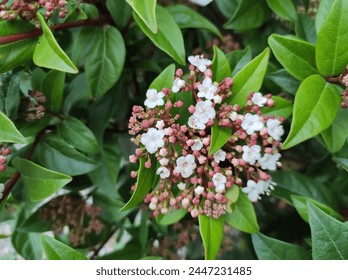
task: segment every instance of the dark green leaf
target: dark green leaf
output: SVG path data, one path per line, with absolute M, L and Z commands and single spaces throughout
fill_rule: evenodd
M 156 216 L 156 221 L 160 224 L 166 226 L 174 224 L 178 222 L 187 214 L 187 210 L 183 209 L 176 209 L 178 210 L 173 210 L 170 212 L 164 215 L 160 214 L 157 218 Z
M 225 55 L 218 47 L 214 46 L 214 58 L 212 62 L 212 66 L 211 68 L 213 75 L 213 80 L 219 83 L 225 78 L 230 77 L 231 77 L 231 70 L 227 59 Z
M 292 103 L 283 98 L 277 96 L 273 96 L 272 98 L 274 101 L 274 106 L 272 107 L 265 107 L 261 108 L 262 114 L 268 116 L 283 117 L 286 119 L 290 117 L 292 113 Z
M 48 72 L 43 81 L 42 86 L 42 91 L 46 97 L 47 99 L 45 103 L 45 107 L 54 112 L 59 112 L 61 109 L 63 101 L 64 90 L 65 78 L 65 73 L 63 72 L 58 71 L 54 70 L 50 70 L 52 71 Z
M 292 1 L 290 0 L 267 0 L 268 5 L 273 11 L 275 13 L 281 18 L 285 20 L 289 21 L 293 23 L 297 20 L 297 14 L 296 9 Z
M 243 68 L 252 60 L 252 56 L 251 49 L 248 47 L 243 50 L 235 50 L 230 53 L 226 55 L 226 57 L 228 61 L 232 72 L 232 76 L 235 76 L 236 72 L 237 73 Z
M 334 162 L 335 162 L 348 172 L 348 159 L 346 158 L 332 157 L 334 158 L 332 158 Z
M 135 12 L 141 19 L 146 25 L 149 30 L 153 33 L 157 33 L 158 32 L 158 28 L 156 18 L 156 12 L 155 12 L 157 0 L 149 0 L 145 1 L 133 0 L 126 0 L 127 3 L 132 7 Z
M 298 20 L 296 21 L 295 30 L 296 36 L 312 44 L 316 44 L 317 35 L 315 29 L 315 24 L 314 20 L 307 15 L 303 14 L 299 14 L 298 16 Z
M 28 142 L 27 141 L 24 137 L 17 129 L 11 120 L 4 114 L 0 111 L 0 132 L 1 130 L 0 138 L 0 142 L 9 142 L 21 144 L 25 144 Z
M 224 16 L 225 18 L 229 19 L 232 17 L 236 10 L 238 6 L 238 0 L 215 0 L 215 2 L 217 5 L 220 11 Z
M 120 30 L 125 27 L 128 23 L 131 16 L 131 12 L 132 10 L 130 6 L 124 1 L 106 0 L 106 5 L 110 13 L 112 18 L 116 25 Z
M 40 214 L 40 209 L 34 213 L 26 220 L 22 223 L 18 229 L 19 231 L 24 232 L 44 232 L 52 230 L 52 222 L 44 219 L 42 217 Z
M 20 106 L 21 99 L 20 88 L 20 81 L 22 77 L 24 72 L 19 72 L 14 75 L 11 80 L 8 88 L 5 100 L 5 106 L 6 114 L 9 118 L 13 119 L 17 119 L 18 115 L 18 111 Z
M 269 73 L 264 80 L 268 79 L 270 80 L 278 86 L 280 87 L 286 92 L 292 95 L 295 95 L 296 91 L 297 91 L 300 84 L 301 83 L 292 76 L 284 69 L 281 69 L 274 72 Z

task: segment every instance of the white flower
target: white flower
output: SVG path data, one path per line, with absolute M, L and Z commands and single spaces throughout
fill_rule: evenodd
M 219 193 L 223 192 L 225 189 L 225 184 L 227 181 L 226 177 L 220 173 L 215 173 L 212 179 L 215 187 L 215 191 Z
M 206 128 L 205 123 L 202 123 L 201 120 L 193 115 L 191 116 L 190 116 L 188 120 L 188 124 L 191 128 L 200 130 L 204 130 Z
M 192 141 L 194 141 L 194 143 L 191 147 L 191 148 L 193 151 L 196 150 L 201 150 L 203 146 L 203 144 L 201 140 L 200 139 L 196 139 Z
M 163 139 L 164 135 L 164 131 L 162 130 L 158 130 L 155 128 L 150 128 L 147 132 L 143 134 L 141 138 L 141 142 L 145 147 L 147 151 L 151 154 L 155 153 L 156 152 L 158 148 L 160 148 L 164 146 L 164 141 Z
M 148 89 L 146 95 L 147 99 L 145 100 L 144 105 L 149 108 L 155 108 L 156 106 L 160 106 L 164 105 L 164 102 L 163 97 L 166 95 L 162 92 L 157 92 L 157 90 L 153 89 Z
M 200 186 L 197 186 L 194 190 L 194 191 L 196 195 L 200 195 L 203 194 L 204 190 L 204 187 L 199 185 Z
M 163 158 L 160 160 L 159 161 L 161 165 L 161 166 L 165 166 L 168 165 L 169 161 L 169 159 L 167 158 Z
M 276 119 L 269 119 L 268 121 L 267 119 L 267 124 L 268 134 L 276 140 L 279 141 L 284 133 L 284 131 L 283 126 L 282 126 L 280 121 Z
M 179 78 L 176 78 L 173 83 L 172 88 L 172 92 L 175 93 L 179 92 L 181 89 L 185 87 L 185 81 Z
M 238 113 L 234 111 L 232 112 L 231 112 L 229 117 L 232 121 L 236 121 L 237 120 L 239 115 L 238 114 Z
M 162 129 L 164 128 L 165 124 L 163 120 L 159 120 L 161 121 L 157 121 L 156 126 L 156 128 L 161 130 Z
M 206 71 L 208 65 L 209 67 L 212 63 L 212 61 L 204 58 L 202 54 L 201 56 L 198 55 L 194 56 L 190 56 L 188 57 L 188 61 L 193 65 L 199 69 L 199 71 L 204 72 Z
M 190 202 L 191 201 L 187 198 L 184 198 L 184 200 L 183 198 L 181 202 L 183 207 L 185 209 L 189 206 Z
M 259 199 L 261 198 L 259 194 L 263 192 L 262 191 L 263 189 L 261 184 L 258 183 L 262 182 L 260 180 L 257 184 L 256 182 L 252 180 L 248 180 L 247 183 L 247 187 L 243 187 L 242 191 L 247 194 L 250 201 L 255 202 Z
M 226 157 L 226 152 L 225 152 L 220 149 L 214 153 L 213 157 L 215 162 L 220 163 L 218 162 L 222 161 L 220 162 L 225 161 Z
M 244 119 L 241 125 L 244 130 L 246 130 L 247 134 L 249 134 L 250 135 L 256 131 L 260 131 L 264 126 L 264 125 L 261 119 L 258 115 L 255 115 L 248 113 L 244 116 Z
M 193 116 L 199 120 L 200 120 L 201 123 L 206 124 L 210 119 L 214 118 L 216 114 L 215 110 L 212 105 L 212 102 L 209 100 L 205 100 L 207 101 L 198 101 L 195 107 L 196 108 L 194 113 Z
M 264 154 L 264 156 L 258 160 L 259 163 L 262 169 L 267 170 L 275 171 L 277 168 L 277 163 L 281 156 L 279 153 L 277 153 L 273 155 L 271 154 Z
M 251 147 L 245 145 L 245 146 L 241 147 L 243 148 L 243 154 L 242 158 L 247 162 L 253 165 L 253 163 L 254 165 L 257 159 L 258 161 L 261 157 L 260 153 L 261 149 L 262 148 L 258 145 L 257 145 L 249 146 Z
M 169 177 L 170 176 L 170 172 L 168 168 L 161 166 L 163 167 L 159 167 L 156 172 L 157 175 L 160 175 L 160 178 L 164 179 Z
M 190 0 L 191 3 L 196 4 L 200 6 L 205 6 L 212 2 L 214 0 Z
M 210 77 L 206 77 L 203 81 L 202 84 L 198 85 L 198 89 L 199 91 L 197 95 L 199 97 L 203 98 L 203 97 L 209 100 L 212 100 L 214 97 L 215 92 L 217 91 L 217 87 L 216 85 L 212 83 L 212 81 Z
M 215 95 L 213 99 L 214 101 L 214 103 L 219 104 L 222 102 L 222 97 L 219 95 Z
M 251 100 L 254 104 L 260 107 L 263 107 L 265 103 L 266 103 L 268 99 L 266 97 L 262 97 L 264 96 L 259 92 L 255 92 Z
M 186 184 L 181 182 L 182 183 L 178 183 L 178 189 L 182 191 L 186 189 Z
M 176 166 L 174 170 L 174 172 L 179 173 L 181 174 L 183 178 L 187 178 L 191 176 L 193 174 L 195 167 L 196 169 L 195 157 L 191 154 L 188 155 L 179 157 L 176 161 Z

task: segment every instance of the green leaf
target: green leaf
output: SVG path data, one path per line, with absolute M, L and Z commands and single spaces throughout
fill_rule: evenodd
M 65 78 L 66 74 L 64 72 L 60 72 L 55 70 L 50 70 L 52 71 L 48 72 L 43 81 L 42 86 L 42 91 L 46 97 L 47 99 L 45 103 L 45 107 L 54 112 L 59 112 L 61 109 L 63 101 Z
M 314 205 L 329 215 L 336 218 L 336 219 L 343 220 L 343 217 L 338 213 L 334 210 L 328 206 L 308 197 L 304 197 L 296 195 L 291 195 L 291 199 L 295 208 L 303 220 L 307 222 L 309 221 L 308 208 L 308 202 L 312 203 Z
M 30 61 L 32 57 L 36 43 L 37 39 L 27 39 L 5 44 L 0 44 L 0 73 L 4 73 L 26 63 Z M 3 37 L 21 33 L 29 32 L 36 28 L 31 24 L 21 20 L 17 20 L 13 21 L 4 20 L 0 22 L 0 37 Z
M 21 79 L 24 73 L 25 72 L 18 72 L 12 77 L 8 87 L 6 96 L 5 101 L 5 107 L 6 115 L 11 119 L 17 119 L 18 117 L 18 113 L 21 101 L 20 84 Z
M 41 243 L 43 247 L 43 249 L 46 255 L 47 260 L 87 260 L 87 257 L 83 254 L 76 250 L 57 240 L 52 237 L 50 237 L 46 235 L 41 235 Z
M 0 138 L 0 142 L 8 142 L 21 144 L 25 144 L 28 142 L 27 141 L 23 135 L 19 132 L 11 120 L 4 114 L 0 111 L 0 132 L 1 130 Z
M 175 65 L 173 64 L 171 64 L 165 68 L 153 81 L 150 85 L 149 88 L 150 89 L 157 89 L 155 90 L 160 91 L 164 88 L 172 89 L 171 88 L 173 84 L 175 73 Z
M 312 245 L 312 255 L 314 260 L 348 260 L 348 224 L 340 222 L 325 213 L 321 210 L 314 206 L 314 205 L 310 203 L 308 204 L 309 214 L 309 221 L 311 229 Z
M 223 127 L 218 125 L 217 120 L 212 127 L 211 130 L 211 143 L 210 147 L 209 154 L 214 154 L 214 153 L 225 145 L 230 137 L 232 133 L 232 129 L 227 127 Z
M 335 1 L 336 0 L 321 0 L 318 7 L 317 12 L 315 19 L 315 23 L 316 33 L 319 33 L 320 30 L 332 7 Z
M 298 16 L 298 20 L 296 21 L 295 30 L 296 36 L 310 43 L 314 44 L 316 43 L 317 35 L 315 29 L 315 24 L 314 19 L 313 19 L 309 16 L 305 14 L 299 14 Z
M 97 140 L 94 135 L 88 127 L 78 119 L 71 117 L 67 117 L 63 122 L 58 125 L 58 131 L 59 133 L 67 143 L 73 146 L 77 149 L 83 152 L 90 153 L 98 153 L 99 149 Z
M 39 162 L 44 166 L 50 169 L 73 176 L 85 174 L 90 172 L 98 167 L 99 165 L 98 163 L 90 158 L 79 152 L 72 146 L 67 143 L 58 135 L 50 135 L 46 136 L 40 145 L 39 154 Z
M 27 189 L 29 198 L 34 202 L 38 202 L 50 196 L 67 184 L 73 179 L 69 176 L 52 171 L 42 167 L 28 160 L 22 159 L 17 157 L 12 161 L 14 166 L 18 169 L 21 174 L 22 179 Z
M 237 73 L 249 63 L 252 59 L 252 55 L 250 47 L 248 47 L 243 50 L 235 50 L 226 55 L 226 57 L 228 61 L 232 72 L 232 76 L 235 76 L 236 72 Z
M 111 26 L 104 26 L 99 32 L 96 38 L 96 42 L 93 47 L 86 61 L 86 71 L 89 84 L 92 92 L 96 99 L 98 99 L 114 86 L 119 79 L 123 71 L 126 54 L 125 44 L 122 36 L 116 28 Z
M 35 212 L 26 220 L 22 223 L 18 229 L 18 231 L 23 232 L 44 232 L 52 230 L 52 222 L 48 220 L 43 219 L 41 214 L 40 211 L 41 207 L 39 210 Z
M 260 231 L 256 216 L 254 208 L 251 202 L 245 193 L 240 190 L 238 199 L 236 203 L 232 205 L 232 210 L 233 210 L 231 214 L 227 213 L 225 216 L 225 221 L 231 226 L 242 231 L 249 233 L 254 233 Z
M 274 72 L 268 73 L 265 79 L 265 80 L 269 80 L 274 83 L 281 88 L 286 92 L 292 95 L 295 95 L 296 91 L 297 91 L 300 84 L 301 83 L 292 76 L 284 69 L 281 69 Z
M 213 80 L 219 83 L 225 78 L 230 77 L 231 77 L 231 71 L 228 60 L 227 60 L 226 56 L 218 47 L 214 46 L 214 56 L 211 69 L 213 74 Z
M 332 158 L 334 162 L 335 162 L 348 172 L 348 159 L 346 158 L 334 157 Z
M 38 41 L 34 52 L 33 59 L 34 63 L 38 66 L 74 74 L 78 73 L 78 69 L 76 67 L 71 61 L 70 59 L 58 44 L 40 12 L 37 12 L 37 17 L 41 25 L 44 34 L 40 36 Z
M 236 10 L 237 9 L 239 0 L 217 0 L 213 1 L 215 2 L 218 7 L 218 8 L 225 18 L 229 18 L 233 15 Z
M 157 33 L 158 31 L 158 27 L 156 19 L 156 11 L 155 13 L 156 5 L 157 0 L 149 0 L 145 1 L 137 0 L 126 0 L 126 1 L 145 24 L 149 30 L 153 33 Z
M 259 260 L 310 260 L 311 258 L 310 253 L 300 246 L 284 242 L 267 236 L 260 233 L 255 233 L 257 234 L 252 234 L 252 240 L 254 249 Z
M 281 18 L 285 20 L 289 21 L 293 23 L 297 20 L 297 14 L 296 9 L 292 1 L 290 0 L 267 0 L 268 5 L 272 10 L 275 13 Z
M 133 17 L 140 28 L 151 41 L 160 49 L 166 53 L 170 56 L 177 62 L 182 65 L 185 65 L 186 56 L 185 53 L 185 49 L 182 34 L 180 29 L 173 17 L 165 8 L 158 6 L 156 8 L 156 14 L 158 25 L 158 32 L 155 34 L 151 31 L 137 14 L 133 13 Z
M 276 96 L 272 96 L 272 98 L 274 101 L 274 106 L 272 107 L 263 107 L 261 108 L 262 114 L 268 116 L 283 117 L 286 119 L 290 117 L 292 113 L 292 107 L 293 109 L 292 103 L 281 97 Z
M 231 104 L 237 104 L 242 107 L 245 105 L 247 97 L 251 91 L 257 92 L 261 88 L 264 76 L 265 76 L 268 64 L 268 61 L 270 53 L 267 47 L 265 50 L 251 61 L 241 70 L 235 75 L 233 84 L 232 89 L 233 94 L 229 102 Z
M 348 19 L 346 15 L 348 14 L 348 2 L 345 0 L 336 0 L 330 12 L 324 22 L 318 34 L 316 48 L 316 63 L 319 71 L 323 76 L 336 75 L 341 74 L 347 65 L 348 57 L 348 51 L 347 47 L 348 39 L 348 34 L 346 31 L 348 24 Z
M 175 20 L 181 29 L 190 28 L 203 28 L 208 30 L 215 34 L 221 38 L 222 36 L 218 28 L 212 23 L 207 19 L 198 13 L 186 6 L 182 5 L 175 5 L 171 6 L 168 6 L 167 9 L 172 15 Z
M 132 196 L 125 206 L 120 209 L 120 211 L 124 211 L 134 207 L 140 203 L 141 202 L 142 202 L 146 195 L 151 189 L 155 180 L 156 172 L 156 162 L 154 158 L 155 157 L 151 157 L 151 161 L 152 165 L 150 169 L 145 167 L 145 163 L 147 159 L 143 157 L 142 156 L 139 160 L 139 167 L 137 181 L 135 190 L 132 195 Z
M 205 260 L 212 260 L 216 259 L 218 253 L 222 242 L 223 236 L 224 224 L 224 220 L 222 216 L 218 219 L 214 219 L 213 217 L 208 217 L 204 215 L 199 215 L 199 226 L 201 238 L 202 238 L 205 252 Z
M 331 126 L 322 132 L 321 135 L 327 147 L 331 153 L 335 153 L 339 151 L 344 145 L 347 141 L 348 133 L 348 121 L 347 123 L 348 116 L 348 112 L 346 109 L 340 108 L 336 116 L 336 117 Z
M 164 215 L 160 214 L 157 218 L 156 216 L 156 221 L 160 224 L 166 226 L 174 224 L 178 222 L 187 214 L 187 210 L 183 209 L 176 209 Z
M 336 86 L 325 82 L 323 78 L 318 75 L 313 75 L 304 80 L 300 86 L 295 96 L 293 118 L 289 135 L 283 144 L 281 149 L 288 149 L 310 138 L 315 136 L 329 127 L 335 118 L 341 103 L 341 96 L 339 91 Z
M 301 81 L 312 75 L 317 73 L 315 61 L 315 46 L 307 42 L 298 39 L 294 37 L 280 36 L 282 35 L 273 34 L 269 37 L 268 42 L 273 52 L 277 59 L 290 74 L 297 79 Z
M 131 16 L 132 8 L 124 1 L 106 0 L 106 5 L 110 13 L 112 18 L 116 25 L 119 29 L 120 30 L 125 27 L 128 23 Z

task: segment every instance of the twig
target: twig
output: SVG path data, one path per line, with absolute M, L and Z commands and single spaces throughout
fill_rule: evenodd
M 106 244 L 115 233 L 117 229 L 115 226 L 112 228 L 111 228 L 109 233 L 99 246 L 94 249 L 93 252 L 92 257 L 91 255 L 90 259 L 93 259 L 97 257 L 100 251 Z

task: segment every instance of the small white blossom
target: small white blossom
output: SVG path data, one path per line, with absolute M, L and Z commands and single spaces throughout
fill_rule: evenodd
M 219 193 L 223 192 L 225 189 L 225 185 L 227 181 L 226 177 L 220 173 L 215 173 L 212 179 L 215 187 L 215 191 Z
M 155 108 L 156 106 L 160 106 L 164 105 L 164 102 L 163 97 L 166 95 L 162 92 L 157 92 L 157 90 L 155 89 L 148 89 L 146 93 L 146 95 L 147 99 L 145 100 L 144 105 L 149 108 Z
M 169 161 L 169 159 L 167 158 L 163 158 L 160 160 L 159 161 L 161 165 L 161 166 L 165 166 L 168 165 Z
M 194 190 L 195 194 L 198 195 L 202 195 L 204 192 L 204 187 L 199 185 L 200 186 L 197 186 Z
M 181 202 L 184 209 L 185 209 L 189 206 L 190 202 L 190 201 L 187 197 L 181 200 L 183 201 Z
M 160 148 L 164 146 L 164 141 L 163 139 L 164 135 L 164 131 L 162 130 L 158 130 L 155 128 L 150 128 L 147 132 L 143 134 L 141 138 L 141 142 L 145 147 L 147 151 L 151 154 L 155 153 L 156 152 L 158 148 Z
M 195 56 L 190 56 L 188 57 L 188 61 L 193 65 L 199 69 L 199 71 L 204 72 L 206 71 L 208 65 L 209 67 L 212 63 L 212 61 L 204 58 L 205 57 L 197 55 Z
M 157 121 L 156 126 L 156 128 L 160 130 L 164 128 L 165 124 L 163 120 L 159 120 L 161 121 Z
M 279 160 L 281 156 L 281 154 L 279 153 L 277 153 L 273 155 L 271 154 L 264 154 L 264 156 L 258 160 L 259 163 L 262 169 L 267 170 L 275 171 L 277 168 L 277 163 Z
M 220 163 L 218 162 L 222 161 L 220 162 L 225 161 L 226 157 L 226 152 L 225 152 L 220 149 L 214 153 L 213 157 L 215 162 Z
M 255 202 L 262 197 L 259 196 L 263 189 L 261 185 L 260 183 L 259 185 L 260 180 L 257 184 L 256 182 L 252 180 L 248 180 L 247 183 L 247 187 L 244 187 L 242 190 L 243 192 L 247 194 L 250 201 Z
M 237 120 L 239 115 L 238 114 L 238 113 L 234 111 L 232 112 L 231 112 L 229 117 L 232 121 L 236 121 Z
M 188 124 L 191 128 L 199 130 L 204 130 L 206 128 L 205 123 L 202 123 L 201 120 L 193 115 L 191 116 L 190 116 L 188 120 Z
M 156 210 L 157 206 L 157 204 L 151 202 L 149 205 L 149 209 L 153 211 Z
M 250 147 L 245 145 L 245 146 L 242 147 L 243 151 L 243 154 L 242 159 L 251 164 L 255 164 L 255 162 L 261 158 L 261 153 L 260 155 L 261 148 L 259 145 L 255 145 L 251 146 Z
M 260 107 L 263 107 L 265 103 L 266 103 L 268 99 L 261 94 L 260 92 L 255 92 L 251 100 L 254 104 Z
M 214 0 L 190 0 L 191 3 L 201 6 L 205 6 L 212 2 Z
M 247 113 L 245 116 L 243 121 L 241 125 L 244 130 L 246 130 L 247 134 L 251 135 L 253 133 L 256 131 L 260 131 L 264 126 L 264 124 L 259 116 L 254 114 Z
M 182 183 L 178 183 L 178 189 L 182 191 L 186 189 L 186 184 L 181 182 Z
M 172 88 L 172 92 L 175 93 L 179 92 L 179 91 L 185 87 L 185 81 L 179 78 L 176 78 L 173 83 Z
M 284 133 L 284 131 L 283 126 L 282 126 L 280 121 L 276 119 L 269 119 L 268 121 L 267 119 L 267 124 L 268 134 L 273 138 L 278 141 L 282 138 L 281 137 Z
M 196 169 L 195 157 L 191 154 L 188 155 L 179 157 L 176 161 L 176 166 L 174 170 L 174 172 L 179 173 L 181 174 L 183 178 L 187 178 L 191 176 L 194 172 L 195 167 Z
M 212 81 L 210 77 L 206 77 L 203 81 L 202 84 L 198 85 L 198 92 L 197 96 L 203 98 L 203 97 L 209 100 L 212 100 L 217 90 L 217 86 L 216 85 L 212 83 Z
M 194 141 L 194 143 L 191 147 L 191 148 L 193 151 L 196 150 L 201 150 L 203 146 L 203 144 L 201 140 L 200 139 L 196 139 L 192 141 Z
M 196 109 L 193 115 L 196 118 L 202 123 L 206 124 L 209 120 L 214 118 L 216 115 L 216 113 L 211 101 L 210 100 L 206 100 L 206 101 L 198 101 L 195 107 Z
M 219 104 L 221 104 L 222 100 L 222 97 L 219 95 L 215 95 L 213 99 L 214 101 L 214 103 Z
M 168 168 L 161 166 L 163 167 L 159 167 L 156 172 L 157 175 L 160 175 L 160 178 L 164 179 L 169 177 L 170 176 L 170 172 Z

